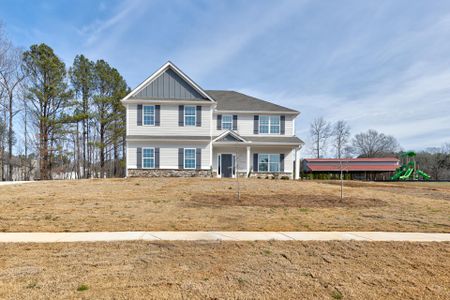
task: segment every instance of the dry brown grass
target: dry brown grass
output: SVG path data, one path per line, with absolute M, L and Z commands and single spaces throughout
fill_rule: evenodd
M 338 299 L 340 294 L 343 299 L 450 299 L 450 243 L 332 242 L 142 242 L 133 242 L 58 244 L 0 244 L 0 299 L 161 299 Z
M 450 184 L 434 185 L 430 183 L 373 183 L 347 182 L 344 191 L 345 198 L 342 203 L 339 199 L 339 186 L 334 183 L 252 179 L 241 180 L 241 201 L 236 200 L 236 182 L 232 180 L 189 178 L 140 179 L 123 179 L 40 182 L 17 186 L 0 186 L 0 231 L 103 231 L 152 230 L 238 230 L 265 231 L 306 231 L 310 230 L 361 231 L 401 231 L 450 232 Z

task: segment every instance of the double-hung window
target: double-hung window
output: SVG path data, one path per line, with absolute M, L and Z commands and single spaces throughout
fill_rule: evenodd
M 144 105 L 143 108 L 143 124 L 145 125 L 154 126 L 155 124 L 155 106 L 153 105 Z
M 187 126 L 196 126 L 196 106 L 190 106 L 186 105 L 185 107 L 184 105 L 184 125 Z
M 280 170 L 280 155 L 278 154 L 259 154 L 258 157 L 258 171 L 261 172 L 279 172 Z
M 233 116 L 231 115 L 223 115 L 222 118 L 222 129 L 228 130 L 232 130 L 233 128 Z
M 142 164 L 143 168 L 155 168 L 155 149 L 153 148 L 143 148 L 142 151 Z
M 263 115 L 259 117 L 259 133 L 264 134 L 280 134 L 280 116 L 271 116 Z
M 194 148 L 185 148 L 184 151 L 184 169 L 195 169 L 196 167 L 196 149 Z

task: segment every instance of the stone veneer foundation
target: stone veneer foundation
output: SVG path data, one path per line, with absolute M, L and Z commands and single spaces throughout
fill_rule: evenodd
M 191 170 L 169 169 L 128 169 L 128 177 L 211 177 L 211 170 Z

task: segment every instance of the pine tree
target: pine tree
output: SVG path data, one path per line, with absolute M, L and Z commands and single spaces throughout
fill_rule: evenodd
M 38 45 L 32 45 L 28 51 L 24 52 L 23 56 L 24 70 L 28 76 L 27 80 L 28 88 L 27 98 L 30 102 L 30 111 L 39 130 L 39 157 L 40 179 L 44 180 L 51 179 L 51 158 L 53 149 L 49 147 L 55 143 L 55 134 L 60 130 L 62 125 L 72 121 L 65 113 L 66 108 L 70 105 L 70 101 L 73 92 L 69 90 L 66 80 L 66 73 L 65 64 L 58 58 L 50 47 L 44 44 Z

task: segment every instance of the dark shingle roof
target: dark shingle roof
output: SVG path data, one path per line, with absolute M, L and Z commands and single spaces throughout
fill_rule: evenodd
M 217 103 L 217 110 L 232 111 L 272 111 L 283 112 L 298 113 L 298 111 L 287 108 L 270 102 L 246 95 L 235 91 L 213 90 L 206 90 L 205 92 L 211 96 Z
M 248 141 L 256 143 L 263 143 L 267 142 L 268 143 L 275 143 L 304 144 L 302 140 L 295 136 L 269 136 L 265 135 L 267 136 L 241 136 L 247 141 Z

